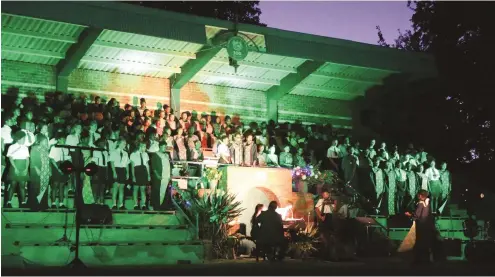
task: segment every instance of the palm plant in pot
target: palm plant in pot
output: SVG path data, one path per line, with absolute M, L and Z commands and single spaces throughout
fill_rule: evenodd
M 319 241 L 318 228 L 311 224 L 305 227 L 304 229 L 296 230 L 292 236 L 291 235 L 291 240 L 289 246 L 289 253 L 291 253 L 293 258 L 300 258 L 304 260 L 308 258 L 317 250 L 315 246 Z
M 231 227 L 230 223 L 237 219 L 244 209 L 240 207 L 241 203 L 235 200 L 236 196 L 222 190 L 212 191 L 199 196 L 197 191 L 182 190 L 178 190 L 182 202 L 187 205 L 186 210 L 192 221 L 198 214 L 198 226 L 199 238 L 206 242 L 211 244 L 212 248 L 212 253 L 215 258 L 226 258 L 233 252 L 229 245 L 229 230 Z

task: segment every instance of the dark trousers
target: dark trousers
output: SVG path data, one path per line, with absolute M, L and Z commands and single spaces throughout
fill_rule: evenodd
M 171 198 L 171 186 L 167 185 L 167 188 L 164 196 L 165 198 L 162 203 L 160 196 L 161 180 L 154 180 L 152 179 L 151 185 L 150 200 L 151 206 L 152 206 L 154 210 L 164 210 L 173 208 L 173 206 Z
M 32 182 L 28 188 L 28 204 L 31 209 L 36 211 L 48 209 L 48 195 L 49 193 L 48 188 L 45 192 L 41 200 L 41 202 L 38 202 L 37 196 L 39 195 L 40 191 L 40 184 L 36 182 Z
M 274 259 L 282 260 L 286 257 L 285 256 L 288 247 L 286 242 L 284 240 L 283 242 L 275 243 L 263 243 L 260 248 L 262 254 L 267 256 L 269 260 L 276 260 Z

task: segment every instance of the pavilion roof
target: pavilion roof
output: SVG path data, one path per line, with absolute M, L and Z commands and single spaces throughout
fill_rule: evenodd
M 32 63 L 58 66 L 62 63 L 71 64 L 76 68 L 171 79 L 173 88 L 181 88 L 185 83 L 189 82 L 247 89 L 272 93 L 278 89 L 284 91 L 276 98 L 289 94 L 344 100 L 350 100 L 363 95 L 371 87 L 382 84 L 383 80 L 396 73 L 405 73 L 415 77 L 430 77 L 436 74 L 433 57 L 422 53 L 413 53 L 366 44 L 245 24 L 238 24 L 238 30 L 250 39 L 251 50 L 246 59 L 240 62 L 236 73 L 230 65 L 226 49 L 212 44 L 215 37 L 220 31 L 235 27 L 232 22 L 181 14 L 114 2 L 62 2 L 2 2 L 2 59 Z M 97 33 L 83 52 L 76 55 L 79 44 L 84 44 L 89 29 Z

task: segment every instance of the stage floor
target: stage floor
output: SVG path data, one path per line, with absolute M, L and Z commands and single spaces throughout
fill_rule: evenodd
M 77 275 L 138 275 L 142 276 L 161 275 L 241 275 L 263 276 L 278 275 L 367 275 L 455 275 L 495 275 L 495 265 L 491 264 L 473 264 L 466 262 L 452 261 L 424 266 L 417 268 L 412 267 L 409 261 L 405 261 L 394 257 L 386 258 L 367 258 L 351 262 L 325 262 L 313 260 L 286 260 L 282 262 L 262 262 L 256 263 L 254 259 L 222 260 L 213 261 L 202 264 L 184 265 L 141 267 L 137 265 L 133 267 L 119 267 L 92 269 L 62 269 L 58 268 L 30 269 L 12 271 L 2 270 L 2 274 L 29 275 L 57 275 L 64 274 L 73 275 L 77 270 Z

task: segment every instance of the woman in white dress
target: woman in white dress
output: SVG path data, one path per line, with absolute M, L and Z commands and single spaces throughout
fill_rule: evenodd
M 428 191 L 428 179 L 425 173 L 424 165 L 423 164 L 419 164 L 417 171 L 418 187 L 419 185 L 421 189 L 424 190 Z
M 269 149 L 269 153 L 267 156 L 266 162 L 268 166 L 273 166 L 280 167 L 278 159 L 278 156 L 274 153 L 276 152 L 276 148 L 275 145 L 272 145 Z
M 450 193 L 451 189 L 451 175 L 449 171 L 448 169 L 447 171 L 447 164 L 446 162 L 442 162 L 440 172 L 440 179 L 442 187 L 441 188 L 441 198 L 443 202 L 447 198 Z
M 433 159 L 430 163 L 430 167 L 426 170 L 425 174 L 428 179 L 429 193 L 430 191 L 431 199 L 431 211 L 434 213 L 438 212 L 437 211 L 439 206 L 439 202 L 441 198 L 442 192 L 442 185 L 440 179 L 440 174 L 439 170 L 435 167 L 436 163 Z

